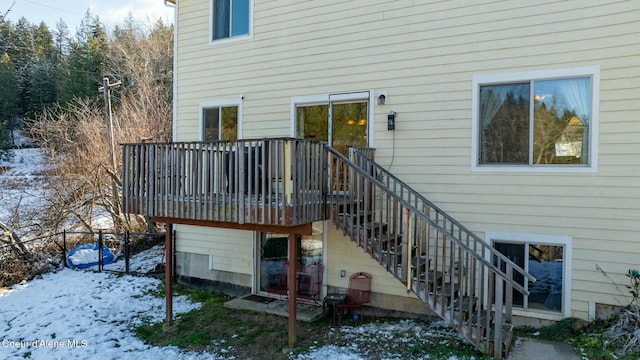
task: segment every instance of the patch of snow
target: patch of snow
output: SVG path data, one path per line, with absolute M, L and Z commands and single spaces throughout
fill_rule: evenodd
M 15 154 L 10 161 L 0 161 L 0 168 L 6 169 L 5 173 L 0 170 L 0 207 L 0 221 L 7 223 L 11 222 L 12 213 L 16 206 L 20 208 L 21 213 L 35 212 L 44 202 L 43 176 L 39 175 L 49 167 L 40 150 L 36 148 L 10 150 Z
M 48 158 L 42 153 L 41 148 L 21 148 L 11 150 L 14 156 L 8 161 L 0 161 L 0 205 L 0 221 L 10 225 L 15 208 L 19 208 L 21 214 L 40 214 L 45 205 L 46 194 L 44 187 L 46 177 L 45 172 L 51 168 Z M 100 208 L 96 207 L 92 217 L 88 220 L 94 229 L 113 229 L 113 220 L 106 211 L 100 211 Z M 23 237 L 25 230 L 15 229 L 19 235 Z M 80 230 L 86 230 L 82 228 L 74 229 L 67 227 L 67 231 Z
M 346 344 L 342 346 L 330 345 L 310 348 L 307 353 L 294 356 L 290 353 L 290 359 L 302 360 L 315 359 L 341 359 L 354 360 L 375 358 L 390 359 L 400 359 L 407 356 L 398 355 L 408 348 L 419 346 L 423 348 L 428 348 L 429 344 L 449 345 L 449 340 L 453 337 L 459 337 L 454 330 L 441 321 L 429 323 L 416 322 L 412 320 L 391 321 L 393 322 L 379 321 L 353 326 L 343 326 L 339 329 L 341 340 Z M 431 355 L 427 354 L 415 354 L 414 359 L 430 359 Z M 448 360 L 457 360 L 457 356 L 450 356 Z
M 27 137 L 24 134 L 22 130 L 18 129 L 12 131 L 13 144 L 16 146 L 21 147 L 32 147 L 33 145 L 32 140 Z
M 39 148 L 25 148 L 23 149 L 17 149 L 11 150 L 13 157 L 10 161 L 0 161 L 0 166 L 9 167 L 8 171 L 2 175 L 9 176 L 38 176 L 49 167 L 44 156 Z
M 37 359 L 174 359 L 178 360 L 187 359 L 228 359 L 230 349 L 219 349 L 218 353 L 200 352 L 188 352 L 172 346 L 160 347 L 145 344 L 132 333 L 133 328 L 143 323 L 156 323 L 164 320 L 165 312 L 164 298 L 154 296 L 161 281 L 155 278 L 90 271 L 64 269 L 54 273 L 45 274 L 39 279 L 15 285 L 10 289 L 0 290 L 0 359 L 32 358 Z M 312 347 L 303 355 L 288 354 L 290 358 L 299 360 L 316 359 L 355 360 L 367 359 L 372 357 L 394 359 L 399 358 L 393 351 L 417 345 L 416 341 L 438 343 L 442 341 L 440 336 L 449 337 L 456 333 L 443 322 L 428 324 L 407 320 L 392 322 L 379 321 L 352 326 L 344 325 L 338 330 L 344 346 L 331 345 Z M 163 260 L 163 246 L 159 245 L 131 258 L 131 271 L 147 272 Z M 173 305 L 175 315 L 185 313 L 200 306 L 181 296 L 175 296 Z M 368 340 L 388 344 L 386 354 L 368 354 Z M 120 260 L 112 264 L 106 265 L 105 269 L 124 269 L 124 261 Z M 428 359 L 429 355 L 425 354 L 415 359 Z
M 300 355 L 295 359 L 304 360 L 327 359 L 355 360 L 361 360 L 366 359 L 354 353 L 352 348 L 348 348 L 343 346 L 328 345 L 318 348 L 312 348 L 309 353 Z
M 165 315 L 165 303 L 163 298 L 151 295 L 160 284 L 160 280 L 145 277 L 121 276 L 111 273 L 64 269 L 55 273 L 44 274 L 42 278 L 16 285 L 0 294 L 0 358 L 69 359 L 205 359 L 222 359 L 217 354 L 185 352 L 175 347 L 159 347 L 147 345 L 133 335 L 131 330 L 145 321 L 161 322 Z M 175 313 L 184 313 L 200 306 L 181 296 L 175 296 L 173 305 Z M 131 261 L 137 263 L 137 257 Z
M 136 273 L 147 273 L 153 271 L 157 265 L 164 262 L 164 249 L 163 245 L 157 245 L 152 248 L 135 256 L 135 261 L 130 261 L 130 271 Z M 104 265 L 104 270 L 119 271 L 124 272 L 126 267 L 124 259 L 112 263 Z
M 70 260 L 75 264 L 86 264 L 94 262 L 98 262 L 99 252 L 98 250 L 90 249 L 84 249 L 76 252 L 71 256 L 69 256 L 69 260 Z

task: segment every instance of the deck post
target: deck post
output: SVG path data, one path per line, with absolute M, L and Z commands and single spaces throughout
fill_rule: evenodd
M 166 223 L 165 245 L 165 259 L 166 263 L 165 270 L 165 289 L 166 311 L 166 318 L 165 323 L 167 326 L 171 326 L 173 322 L 173 276 L 172 278 L 173 270 L 173 255 L 172 238 L 173 228 L 171 223 Z
M 296 284 L 297 274 L 296 264 L 297 252 L 297 235 L 294 233 L 290 233 L 288 237 L 289 247 L 289 254 L 288 258 L 289 262 L 288 275 L 288 302 L 288 344 L 289 348 L 295 348 L 296 330 L 296 302 L 297 288 Z
M 284 192 L 283 197 L 285 206 L 290 205 L 293 200 L 291 196 L 293 192 L 292 173 L 292 163 L 295 159 L 295 156 L 292 152 L 292 140 L 285 140 L 284 145 L 284 185 Z

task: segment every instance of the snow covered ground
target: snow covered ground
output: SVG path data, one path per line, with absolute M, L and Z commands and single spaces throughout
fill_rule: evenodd
M 16 285 L 9 289 L 0 289 L 0 359 L 157 359 L 227 359 L 224 354 L 185 352 L 175 347 L 159 347 L 147 345 L 134 336 L 132 329 L 143 322 L 162 322 L 165 314 L 164 299 L 153 295 L 160 283 L 159 279 L 103 272 L 65 269 Z M 341 346 L 330 345 L 310 349 L 306 354 L 300 355 L 296 359 L 332 359 L 357 360 L 370 358 L 365 345 L 360 340 L 370 341 L 374 338 L 382 342 L 394 342 L 395 346 L 406 347 L 412 339 L 430 337 L 437 339 L 439 330 L 407 320 L 393 323 L 384 323 L 340 328 L 347 345 Z M 162 245 L 132 257 L 131 270 L 143 273 L 152 269 L 162 259 Z M 174 310 L 176 314 L 184 313 L 200 306 L 178 295 L 174 300 Z M 105 267 L 113 269 L 121 269 L 123 260 Z M 402 338 L 403 333 L 414 334 L 409 338 Z M 390 354 L 388 358 L 398 358 Z
M 11 226 L 21 236 L 29 237 L 29 231 L 41 230 L 33 227 L 43 210 L 47 195 L 45 187 L 46 181 L 46 171 L 50 169 L 49 159 L 44 155 L 40 148 L 21 148 L 12 150 L 13 158 L 7 161 L 0 160 L 0 221 Z M 112 227 L 112 222 L 110 218 L 99 213 L 96 208 L 93 218 L 89 220 L 95 229 Z M 22 135 L 18 134 L 18 139 L 23 143 L 27 142 Z
M 38 206 L 42 204 L 43 195 L 42 182 L 43 179 L 41 175 L 47 166 L 39 148 L 27 148 L 25 149 L 13 150 L 14 156 L 11 161 L 0 161 L 0 221 L 10 224 L 13 213 L 17 206 L 23 212 L 35 211 Z
M 10 289 L 0 290 L 0 359 L 29 358 L 36 359 L 216 359 L 215 354 L 183 353 L 173 347 L 155 347 L 146 345 L 134 336 L 130 329 L 144 321 L 158 322 L 164 319 L 164 299 L 153 295 L 161 281 L 153 278 L 130 276 L 121 276 L 111 273 L 64 269 L 53 273 L 45 274 L 41 278 L 14 286 Z M 178 295 L 174 300 L 175 313 L 183 313 L 199 306 Z M 142 254 L 148 261 L 139 261 L 139 256 L 132 261 L 134 269 L 145 269 L 158 259 L 159 248 L 154 249 L 156 255 Z

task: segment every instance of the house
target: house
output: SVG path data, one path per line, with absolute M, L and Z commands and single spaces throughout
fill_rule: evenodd
M 132 187 L 146 171 L 125 166 L 133 182 L 125 183 L 125 209 L 175 222 L 176 268 L 179 281 L 216 288 L 236 295 L 265 293 L 291 248 L 288 239 L 296 239 L 301 257 L 324 263 L 323 295 L 348 287 L 348 275 L 362 270 L 373 274 L 373 308 L 420 313 L 437 313 L 462 327 L 472 315 L 455 314 L 452 299 L 474 298 L 470 313 L 506 304 L 505 320 L 541 324 L 571 316 L 588 320 L 609 315 L 614 307 L 629 302 L 613 283 L 624 284 L 627 270 L 638 266 L 640 218 L 640 121 L 640 48 L 637 40 L 640 27 L 640 1 L 577 2 L 573 1 L 353 1 L 289 2 L 250 0 L 176 0 L 176 16 L 174 145 L 133 145 L 125 148 L 125 164 L 149 161 L 140 151 L 154 151 L 152 173 L 167 170 L 148 183 L 172 182 L 161 189 L 163 204 L 150 204 L 149 187 Z M 374 159 L 347 150 L 350 146 L 371 151 Z M 183 159 L 169 172 L 168 159 Z M 486 330 L 468 329 L 471 339 Z M 358 216 L 360 211 L 376 213 L 372 218 Z M 314 183 L 310 189 L 301 179 Z

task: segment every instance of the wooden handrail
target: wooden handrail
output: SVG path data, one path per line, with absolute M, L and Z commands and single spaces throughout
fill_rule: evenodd
M 459 224 L 455 220 L 413 190 L 407 185 L 398 180 L 398 184 L 402 184 L 400 191 L 391 188 L 386 185 L 360 167 L 353 166 L 349 170 L 353 170 L 393 198 L 420 218 L 444 233 L 448 234 L 451 241 L 455 242 L 460 246 L 471 253 L 475 253 L 468 244 L 466 244 L 460 240 L 443 226 L 438 223 L 437 219 L 433 220 L 410 202 L 412 197 L 414 202 L 423 201 L 432 209 L 436 211 L 437 216 L 445 217 L 449 222 Z M 465 233 L 474 239 L 475 242 L 482 244 L 483 250 L 488 250 L 492 256 L 496 257 L 503 262 L 510 265 L 514 269 L 518 269 L 519 273 L 531 281 L 535 283 L 535 278 L 520 267 L 507 258 L 501 253 L 494 249 L 481 239 L 461 225 L 457 225 L 462 229 L 465 229 Z M 501 271 L 496 265 L 491 263 L 483 255 L 477 258 L 486 266 L 495 270 L 497 274 L 507 281 L 514 282 L 510 285 L 525 295 L 529 295 L 529 292 L 519 284 L 507 278 L 505 272 Z M 329 151 L 332 155 L 348 164 L 352 162 L 345 157 L 345 156 L 333 149 L 329 148 Z M 405 194 L 408 194 L 408 199 L 403 198 Z M 380 167 L 376 164 L 376 169 L 384 169 Z M 389 173 L 385 175 L 394 176 Z
M 327 147 L 330 168 L 328 204 L 328 215 L 331 220 L 391 273 L 430 306 L 437 314 L 450 323 L 471 342 L 483 351 L 491 353 L 498 358 L 504 356 L 504 346 L 511 332 L 503 329 L 503 325 L 511 321 L 513 296 L 513 289 L 528 296 L 528 290 L 514 279 L 514 272 L 522 274 L 525 279 L 535 280 L 532 276 L 432 204 L 422 196 L 396 178 L 357 150 L 350 152 L 352 161 L 334 149 Z
M 403 195 L 409 198 L 413 197 L 415 202 L 422 202 L 424 208 L 428 208 L 443 218 L 445 223 L 450 223 L 452 227 L 458 228 L 460 233 L 462 233 L 475 243 L 481 244 L 491 257 L 497 258 L 500 262 L 513 268 L 520 275 L 532 282 L 537 281 L 534 277 L 512 261 L 503 254 L 498 251 L 465 227 L 418 192 L 414 190 L 405 183 L 371 159 L 367 153 L 358 150 L 353 152 L 355 158 L 354 163 L 364 169 L 368 167 L 373 168 L 372 172 L 376 174 L 378 178 L 382 178 L 387 179 L 384 187 L 396 189 L 395 193 Z M 454 232 L 444 229 L 444 224 L 441 229 L 448 232 L 454 239 L 462 244 L 462 240 L 457 237 Z M 519 290 L 525 295 L 529 295 L 528 289 L 520 288 Z M 396 188 L 399 187 L 400 191 Z

